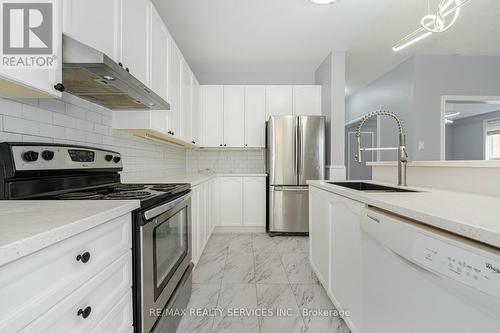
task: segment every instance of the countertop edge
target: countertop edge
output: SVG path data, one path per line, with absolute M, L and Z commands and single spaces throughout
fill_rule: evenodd
M 324 190 L 328 192 L 334 193 L 370 206 L 381 209 L 394 214 L 411 219 L 424 225 L 441 229 L 468 239 L 477 241 L 500 249 L 500 231 L 492 230 L 486 227 L 468 224 L 462 222 L 433 215 L 414 209 L 381 201 L 371 197 L 369 193 L 359 192 L 351 189 L 345 188 L 331 184 L 325 184 L 325 181 L 308 181 L 308 185 Z M 408 187 L 423 192 L 443 192 L 443 194 L 450 191 L 446 191 L 417 187 Z M 368 181 L 377 184 L 394 186 L 395 185 L 382 182 Z M 463 193 L 463 195 L 469 196 L 479 196 L 475 194 Z M 462 194 L 459 191 L 453 193 Z
M 101 212 L 79 220 L 71 222 L 62 226 L 48 230 L 30 237 L 24 238 L 10 243 L 0 247 L 0 267 L 1 267 L 46 248 L 103 224 L 107 222 L 131 212 L 140 207 L 139 201 L 121 201 L 122 205 L 114 208 L 105 210 Z

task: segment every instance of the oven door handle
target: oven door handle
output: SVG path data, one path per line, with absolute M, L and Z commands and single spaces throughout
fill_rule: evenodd
M 191 197 L 191 191 L 183 196 L 176 199 L 175 200 L 162 205 L 158 206 L 146 211 L 143 213 L 145 220 L 150 220 L 162 214 L 178 205 L 187 200 Z

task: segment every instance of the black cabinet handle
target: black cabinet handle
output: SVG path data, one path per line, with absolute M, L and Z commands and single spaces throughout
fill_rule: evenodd
M 192 144 L 196 144 L 196 142 L 195 141 L 191 141 Z
M 83 309 L 79 309 L 77 313 L 77 316 L 83 316 L 81 317 L 85 319 L 90 316 L 91 311 L 91 307 L 89 306 L 86 307 L 86 308 L 82 310 Z
M 128 72 L 130 72 L 129 68 L 127 67 L 125 70 Z
M 224 144 L 224 147 L 226 147 L 226 144 Z
M 247 145 L 249 144 L 245 144 L 245 147 L 249 146 Z
M 76 258 L 77 261 L 81 261 L 83 263 L 87 263 L 90 259 L 91 256 L 89 252 L 84 252 L 83 254 L 79 254 Z
M 221 147 L 224 145 L 220 144 L 220 148 Z
M 121 67 L 123 67 L 123 64 L 120 62 L 117 64 Z
M 58 91 L 63 92 L 65 91 L 65 86 L 61 83 L 56 83 L 58 84 L 54 85 L 54 89 Z

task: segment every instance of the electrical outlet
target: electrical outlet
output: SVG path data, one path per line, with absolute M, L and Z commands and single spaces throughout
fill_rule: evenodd
M 418 144 L 418 150 L 423 150 L 425 149 L 425 145 L 424 141 L 419 141 Z

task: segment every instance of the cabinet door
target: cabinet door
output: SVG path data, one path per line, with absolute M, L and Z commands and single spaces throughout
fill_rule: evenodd
M 151 3 L 147 0 L 122 0 L 122 7 L 121 56 L 122 62 L 124 67 L 129 69 L 130 73 L 147 86 L 149 86 L 149 57 L 148 30 L 150 18 L 150 9 Z M 94 8 L 100 8 L 98 6 Z
M 220 201 L 220 217 L 219 222 L 221 226 L 242 226 L 242 177 L 219 177 Z
M 224 86 L 224 139 L 224 147 L 244 147 L 244 118 L 245 96 L 245 90 L 244 86 Z
M 170 40 L 169 54 L 168 79 L 168 100 L 170 104 L 170 110 L 168 120 L 168 128 L 172 135 L 178 137 L 180 136 L 181 117 L 181 58 L 178 50 L 172 40 Z
M 203 125 L 202 129 L 203 133 L 203 146 L 208 147 L 223 147 L 223 86 L 219 85 L 212 86 L 201 86 L 202 94 L 202 113 Z
M 321 115 L 321 86 L 316 86 L 311 85 L 307 86 L 293 86 L 293 115 Z
M 200 215 L 200 191 L 198 186 L 192 188 L 191 201 L 191 227 L 192 257 L 193 263 L 197 263 L 199 256 L 201 255 L 200 250 L 199 236 L 200 230 L 200 223 L 199 219 Z
M 266 110 L 266 91 L 265 86 L 245 86 L 245 122 L 244 120 L 245 127 L 245 147 L 265 147 L 265 132 Z
M 191 95 L 192 101 L 192 139 L 195 145 L 201 145 L 201 113 L 200 96 L 200 86 L 194 75 L 192 75 L 192 97 Z
M 192 141 L 192 117 L 191 104 L 191 89 L 192 73 L 189 67 L 186 62 L 182 60 L 181 63 L 181 130 L 181 137 L 184 141 L 188 142 Z
M 293 109 L 292 86 L 266 86 L 266 109 L 267 117 L 274 115 L 293 115 Z
M 265 227 L 266 223 L 266 177 L 243 177 L 243 225 L 248 226 L 254 226 Z
M 331 254 L 330 243 L 330 205 L 327 199 L 328 193 L 310 186 L 309 195 L 309 231 L 310 253 L 310 260 L 317 273 L 318 277 L 324 288 L 328 290 L 329 286 L 330 266 L 330 252 Z
M 121 34 L 120 16 L 122 0 L 110 0 L 106 1 L 98 0 L 64 0 L 64 7 L 63 32 L 69 36 L 104 53 L 117 62 L 121 61 L 120 56 L 120 42 Z
M 360 219 L 365 205 L 356 201 L 334 194 L 329 194 L 331 221 L 330 237 L 332 244 L 330 252 L 331 256 L 330 289 L 331 293 L 339 303 L 342 308 L 351 310 L 351 323 L 358 323 L 362 321 L 362 295 L 360 287 L 362 284 L 361 254 L 362 248 L 362 241 L 360 227 Z
M 167 91 L 168 75 L 168 48 L 169 44 L 168 41 L 169 37 L 168 32 L 162 20 L 155 7 L 151 5 L 151 60 L 150 73 L 151 81 L 150 88 L 157 94 L 164 99 L 167 100 L 167 96 L 168 90 Z

